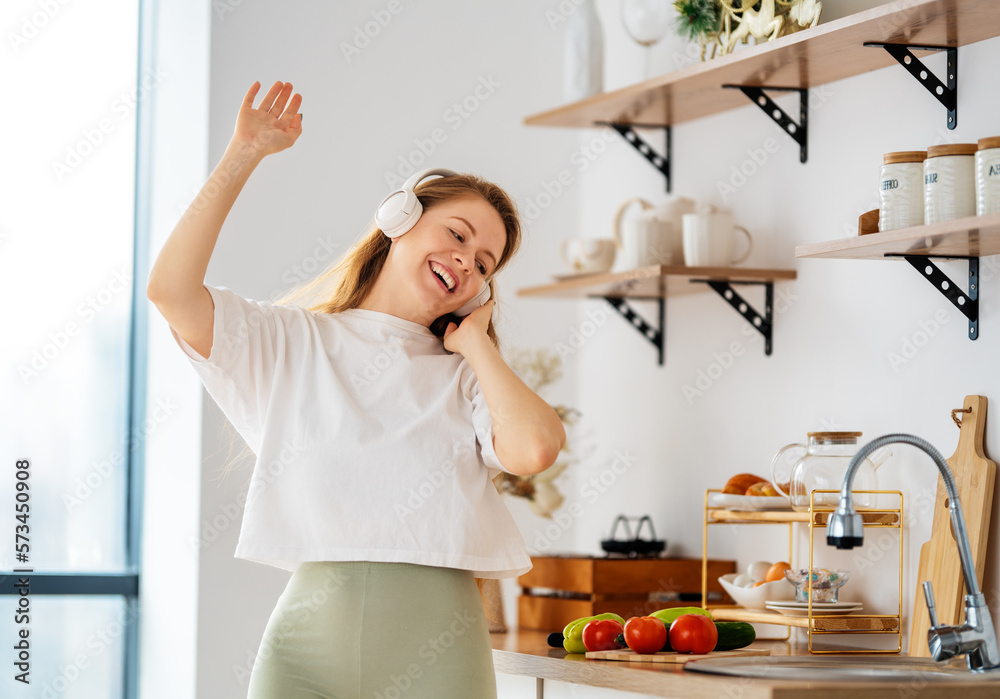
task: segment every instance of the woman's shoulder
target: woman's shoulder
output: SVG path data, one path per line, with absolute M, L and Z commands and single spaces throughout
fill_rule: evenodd
M 299 305 L 290 303 L 279 303 L 277 299 L 255 298 L 236 291 L 230 287 L 223 285 L 211 285 L 205 284 L 205 286 L 216 300 L 235 310 L 246 312 L 256 311 L 267 314 L 294 317 L 308 318 L 322 316 L 329 316 L 330 314 L 317 311 L 312 311 Z

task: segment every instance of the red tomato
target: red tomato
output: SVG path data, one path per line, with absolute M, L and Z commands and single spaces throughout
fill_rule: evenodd
M 718 639 L 718 632 L 714 622 L 707 617 L 699 614 L 686 614 L 678 617 L 670 626 L 669 635 L 670 644 L 674 651 L 681 653 L 705 654 L 711 652 L 716 646 Z
M 667 638 L 667 630 L 663 622 L 654 617 L 645 616 L 643 617 L 633 617 L 628 619 L 624 627 L 624 637 L 627 645 L 630 649 L 639 654 L 653 654 L 659 652 L 663 647 Z
M 599 651 L 614 650 L 619 647 L 615 640 L 617 636 L 623 632 L 623 625 L 614 619 L 606 619 L 602 620 L 593 620 L 585 624 L 582 635 L 582 641 L 587 651 Z

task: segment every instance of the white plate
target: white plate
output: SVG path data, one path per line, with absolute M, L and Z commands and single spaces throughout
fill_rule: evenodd
M 814 605 L 812 612 L 814 616 L 830 616 L 850 614 L 856 612 L 861 611 L 862 606 L 830 608 L 818 608 Z M 795 607 L 791 608 L 767 604 L 766 608 L 787 616 L 804 617 L 808 616 L 809 612 L 808 608 L 801 608 Z
M 788 510 L 792 509 L 790 502 L 787 498 L 780 496 L 751 496 L 720 493 L 710 493 L 708 503 L 709 507 L 725 508 L 734 511 Z
M 845 607 L 858 607 L 862 606 L 862 602 L 848 602 L 844 601 L 836 602 L 817 602 L 813 601 L 813 608 L 829 608 L 831 609 Z M 808 608 L 809 603 L 805 602 L 781 600 L 767 600 L 764 604 L 792 608 Z
M 860 604 L 856 607 L 813 607 L 813 614 L 849 614 L 853 612 L 860 612 L 863 608 Z M 806 607 L 784 607 L 772 604 L 765 604 L 764 608 L 769 609 L 773 612 L 780 612 L 783 614 L 789 614 L 793 616 L 804 616 L 810 612 Z
M 862 603 L 814 603 L 812 611 L 814 616 L 848 614 L 861 611 L 863 607 Z M 788 602 L 770 602 L 765 604 L 766 609 L 790 616 L 808 616 L 809 612 L 808 605 L 804 603 Z

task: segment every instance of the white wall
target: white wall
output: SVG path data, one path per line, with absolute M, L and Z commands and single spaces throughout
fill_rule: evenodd
M 668 302 L 666 366 L 657 368 L 652 347 L 617 317 L 612 317 L 576 356 L 578 403 L 597 430 L 605 458 L 576 471 L 575 493 L 610 466 L 616 449 L 637 455 L 636 463 L 592 506 L 580 495 L 586 511 L 565 541 L 568 548 L 596 552 L 616 513 L 651 514 L 674 555 L 700 556 L 704 489 L 722 487 L 729 475 L 745 471 L 767 475 L 773 454 L 786 443 L 805 440 L 806 432 L 833 428 L 864 431 L 864 441 L 889 432 L 910 432 L 930 440 L 947 458 L 956 450 L 958 432 L 949 415 L 970 393 L 1000 399 L 997 256 L 981 260 L 980 339 L 968 341 L 966 319 L 905 263 L 794 259 L 794 246 L 856 235 L 858 214 L 878 207 L 877 182 L 882 153 L 948 142 L 972 142 L 998 133 L 998 98 L 989 88 L 1000 43 L 996 38 L 959 50 L 959 128 L 947 131 L 944 110 L 899 65 L 810 90 L 808 163 L 800 165 L 798 147 L 753 105 L 674 127 L 673 192 L 726 208 L 754 234 L 756 244 L 748 265 L 797 269 L 798 280 L 777 285 L 773 356 L 765 358 L 759 337 L 714 293 L 686 296 Z M 610 152 L 590 169 L 580 186 L 580 236 L 604 235 L 617 205 L 631 195 L 663 200 L 662 178 L 634 152 Z M 905 532 L 904 616 L 912 609 L 920 544 L 930 536 L 928 505 L 937 474 L 929 459 L 913 448 L 901 447 L 880 473 L 880 487 L 904 491 L 911 525 Z M 782 560 L 787 553 L 787 538 L 781 526 L 765 535 L 760 528 L 714 527 L 710 534 L 713 555 L 735 557 L 744 565 L 756 559 Z M 600 3 L 608 38 L 607 89 L 622 87 L 642 76 L 639 53 L 617 26 L 617 2 Z M 849 583 L 851 595 L 887 614 L 895 611 L 894 549 L 879 565 Z M 772 137 L 779 148 L 727 200 L 719 186 Z M 998 518 L 993 516 L 985 588 L 996 615 L 998 599 Z M 683 65 L 686 57 L 680 41 L 656 47 L 656 66 L 664 72 Z M 922 324 L 932 325 L 939 310 L 948 319 L 912 358 L 899 363 L 906 341 L 923 343 Z M 855 570 L 864 551 L 835 555 L 817 535 L 824 565 L 840 562 Z M 701 396 L 684 391 L 715 364 L 729 365 Z M 986 444 L 998 444 L 1000 421 L 994 411 L 987 425 Z M 961 262 L 941 264 L 959 282 L 968 268 Z M 797 95 L 776 98 L 793 115 L 797 114 Z M 577 306 L 577 322 L 602 303 L 595 301 Z M 735 341 L 745 352 L 730 362 L 724 355 Z M 747 289 L 744 295 L 760 308 L 764 292 Z M 944 56 L 926 60 L 941 76 Z M 636 304 L 653 320 L 653 304 Z
M 567 500 L 581 503 L 584 515 L 553 535 L 518 501 L 509 503 L 532 549 L 597 552 L 616 514 L 650 514 L 673 555 L 700 556 L 703 493 L 738 471 L 766 472 L 773 452 L 811 430 L 835 427 L 863 430 L 867 438 L 898 429 L 927 437 L 949 456 L 958 436 L 948 414 L 969 393 L 998 396 L 998 371 L 989 362 L 999 347 L 994 259 L 984 259 L 981 339 L 968 342 L 963 318 L 905 265 L 793 259 L 793 245 L 841 237 L 855 228 L 858 213 L 873 208 L 882 152 L 922 148 L 940 139 L 967 141 L 996 133 L 997 100 L 986 68 L 1000 49 L 997 39 L 961 50 L 959 130 L 944 131 L 944 111 L 900 69 L 887 69 L 814 90 L 808 164 L 798 163 L 798 149 L 752 106 L 674 128 L 674 192 L 726 206 L 756 235 L 752 265 L 796 268 L 800 279 L 777 288 L 791 302 L 776 318 L 773 356 L 768 358 L 734 311 L 710 293 L 670 300 L 667 313 L 667 363 L 658 368 L 653 348 L 602 303 L 518 299 L 515 289 L 545 282 L 560 270 L 556 246 L 563 237 L 609 235 L 613 210 L 628 196 L 664 197 L 662 178 L 629 147 L 599 131 L 524 127 L 523 117 L 562 104 L 562 25 L 551 26 L 545 15 L 558 2 L 408 4 L 386 3 L 216 3 L 212 22 L 209 166 L 215 166 L 229 139 L 240 100 L 252 81 L 289 80 L 304 96 L 305 132 L 293 149 L 268 159 L 252 177 L 227 222 L 205 280 L 253 298 L 267 299 L 298 281 L 296 268 L 328 264 L 327 247 L 340 252 L 359 235 L 404 157 L 441 129 L 446 136 L 425 163 L 479 172 L 509 189 L 525 211 L 565 169 L 574 182 L 527 223 L 523 253 L 502 278 L 504 340 L 509 347 L 556 347 L 594 311 L 608 311 L 607 320 L 579 351 L 567 356 L 566 379 L 545 398 L 577 406 L 585 416 L 577 438 L 595 452 L 562 481 Z M 243 697 L 247 687 L 232 672 L 253 653 L 288 573 L 233 558 L 235 525 L 201 553 L 197 696 Z M 218 409 L 206 405 L 201 519 L 207 521 L 236 499 L 246 471 L 219 486 L 214 477 L 227 455 Z M 613 89 L 642 79 L 643 56 L 618 23 L 618 1 L 599 0 L 606 41 L 606 88 Z M 904 448 L 882 472 L 882 486 L 913 493 L 933 486 L 935 474 L 926 458 Z M 783 559 L 783 537 L 734 531 L 718 534 L 718 556 Z M 723 201 L 716 184 L 772 136 L 780 148 L 728 201 Z M 949 320 L 912 360 L 895 371 L 887 357 L 943 307 Z M 704 394 L 689 403 L 682 391 L 736 340 L 747 349 Z M 635 456 L 635 463 L 594 501 L 583 499 L 582 486 L 609 468 L 617 450 Z M 372 11 L 392 18 L 349 62 L 340 48 L 373 20 Z M 916 545 L 929 534 L 929 520 L 917 520 L 908 531 L 906 594 L 915 588 Z M 685 59 L 683 44 L 672 36 L 653 49 L 657 70 L 673 70 Z M 886 601 L 871 576 L 863 576 L 856 586 L 872 604 Z M 996 529 L 994 525 L 986 590 L 996 590 Z M 603 153 L 581 170 L 578 149 L 597 144 Z M 451 105 L 468 99 L 477 109 L 457 119 Z M 997 442 L 996 420 L 988 427 L 988 441 Z M 496 89 L 475 95 L 483 79 Z M 638 304 L 653 319 L 653 304 Z

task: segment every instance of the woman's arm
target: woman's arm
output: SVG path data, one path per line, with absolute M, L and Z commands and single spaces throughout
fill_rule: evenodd
M 265 156 L 291 146 L 301 132 L 301 115 L 296 114 L 302 98 L 298 93 L 288 101 L 293 89 L 290 83 L 275 83 L 257 108 L 253 108 L 253 100 L 260 86 L 257 81 L 247 92 L 238 115 L 236 129 L 224 155 L 165 243 L 154 263 L 147 282 L 147 296 L 181 337 L 203 356 L 208 356 L 212 343 L 213 303 L 203 281 L 224 221 L 251 173 Z
M 473 368 L 490 412 L 493 424 L 493 445 L 500 462 L 512 473 L 525 476 L 542 472 L 555 462 L 567 438 L 562 422 L 552 407 L 524 384 L 505 362 L 484 331 L 468 333 L 462 340 L 458 349 L 457 329 L 445 334 L 446 345 L 451 344 L 461 353 Z M 482 313 L 487 322 L 493 306 L 491 301 L 473 313 Z M 461 323 L 463 330 L 472 314 Z

